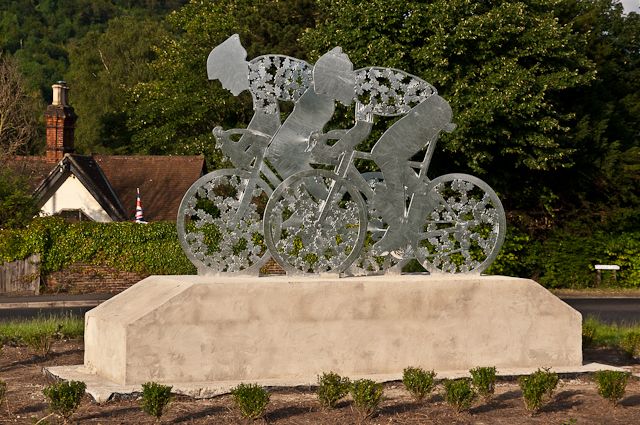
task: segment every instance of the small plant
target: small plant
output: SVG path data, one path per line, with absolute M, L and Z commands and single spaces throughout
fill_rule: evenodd
M 431 393 L 435 386 L 435 380 L 436 374 L 433 370 L 429 371 L 426 371 L 420 368 L 408 367 L 403 370 L 403 377 L 402 381 L 406 389 L 411 393 L 415 400 L 422 400 L 423 398 Z
M 631 331 L 624 336 L 620 342 L 620 347 L 625 353 L 631 357 L 640 357 L 640 332 L 636 331 Z
M 165 409 L 171 400 L 171 394 L 172 386 L 167 386 L 152 382 L 147 382 L 142 385 L 142 403 L 141 407 L 144 412 L 158 419 L 161 417 Z
M 583 347 L 588 347 L 592 345 L 594 341 L 596 336 L 599 323 L 594 317 L 589 317 L 583 321 L 582 328 L 582 343 Z
M 615 407 L 620 399 L 621 400 L 624 395 L 627 383 L 631 375 L 629 372 L 619 371 L 603 370 L 595 373 L 595 380 L 597 384 L 599 394 L 603 397 L 612 402 Z
M 472 383 L 476 393 L 482 397 L 487 401 L 491 399 L 495 391 L 496 375 L 496 367 L 477 367 L 469 371 L 472 378 Z
M 34 354 L 44 357 L 48 356 L 53 342 L 56 336 L 56 332 L 49 329 L 44 328 L 42 329 L 36 329 L 32 332 L 28 332 L 22 337 L 24 342 L 36 353 Z
M 318 384 L 317 395 L 320 402 L 323 407 L 334 408 L 339 400 L 346 396 L 349 392 L 350 384 L 349 378 L 343 377 L 333 372 L 325 373 L 318 377 Z
M 268 392 L 262 387 L 256 384 L 240 384 L 231 391 L 233 398 L 243 417 L 251 419 L 257 419 L 264 416 L 270 397 Z
M 361 379 L 355 381 L 351 384 L 350 393 L 353 399 L 354 405 L 356 409 L 359 413 L 362 419 L 365 419 L 373 416 L 376 412 L 382 399 L 383 393 L 383 385 L 368 379 Z
M 66 382 L 55 383 L 44 388 L 43 393 L 49 399 L 50 409 L 53 413 L 62 417 L 65 424 L 68 423 L 68 420 L 77 409 L 85 392 L 86 386 L 83 382 L 73 381 Z
M 467 378 L 461 378 L 463 379 L 447 380 L 444 381 L 445 396 L 445 400 L 449 405 L 453 406 L 458 413 L 464 410 L 469 409 L 476 396 L 471 385 L 471 379 Z
M 539 369 L 529 376 L 520 377 L 519 384 L 522 391 L 526 409 L 533 413 L 537 412 L 548 400 L 550 400 L 559 381 L 557 373 L 551 372 L 549 368 Z

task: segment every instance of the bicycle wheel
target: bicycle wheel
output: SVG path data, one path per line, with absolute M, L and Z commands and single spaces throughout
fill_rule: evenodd
M 308 170 L 293 175 L 288 178 L 275 189 L 267 205 L 264 219 L 266 244 L 273 258 L 290 274 L 313 273 L 340 273 L 352 263 L 361 251 L 367 227 L 367 213 L 365 204 L 357 189 L 351 183 L 327 170 Z
M 449 174 L 438 177 L 429 183 L 426 194 L 427 217 L 417 218 L 420 222 L 416 245 L 416 257 L 423 267 L 431 273 L 481 273 L 495 260 L 504 240 L 506 228 L 505 214 L 501 203 L 494 191 L 484 182 L 476 177 L 464 174 Z
M 184 196 L 179 208 L 177 223 L 179 241 L 186 255 L 197 268 L 199 274 L 217 274 L 221 273 L 258 275 L 260 267 L 268 260 L 267 251 L 262 232 L 262 218 L 267 201 L 273 190 L 261 179 L 252 180 L 250 172 L 237 169 L 225 169 L 212 172 L 202 177 L 191 186 Z M 250 201 L 241 202 L 246 190 L 252 190 Z

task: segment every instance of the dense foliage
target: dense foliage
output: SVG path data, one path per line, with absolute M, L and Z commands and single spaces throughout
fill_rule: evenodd
M 120 223 L 93 223 L 87 222 L 68 224 L 58 217 L 37 218 L 25 229 L 0 231 L 0 262 L 26 258 L 32 254 L 40 254 L 42 274 L 47 274 L 77 262 L 111 266 L 120 270 L 152 274 L 195 274 L 195 269 L 185 256 L 178 243 L 176 229 L 174 223 L 162 222 L 152 223 L 145 225 L 124 222 Z
M 38 209 L 32 195 L 28 190 L 28 185 L 24 178 L 16 175 L 7 168 L 0 168 L 0 230 L 6 228 L 18 228 L 23 227 L 28 224 L 37 213 Z
M 89 32 L 103 30 L 112 18 L 123 15 L 146 16 L 161 16 L 185 3 L 185 0 L 117 0 L 113 1 L 101 0 L 47 0 L 35 2 L 28 0 L 0 0 L 0 51 L 15 55 L 21 63 L 22 70 L 31 83 L 31 87 L 40 90 L 50 98 L 50 87 L 52 83 L 65 77 L 69 65 L 68 42 L 79 39 Z
M 159 56 L 152 64 L 154 78 L 150 81 L 138 84 L 132 91 L 128 108 L 130 112 L 128 124 L 132 133 L 131 150 L 149 154 L 205 154 L 211 167 L 216 168 L 224 163 L 220 152 L 214 150 L 215 143 L 210 130 L 218 124 L 226 128 L 246 126 L 252 115 L 250 98 L 247 93 L 238 99 L 222 88 L 220 84 L 207 82 L 206 59 L 211 49 L 234 33 L 239 33 L 249 59 L 262 54 L 275 52 L 304 58 L 305 54 L 296 41 L 303 29 L 313 25 L 315 2 L 310 0 L 268 1 L 221 0 L 214 2 L 192 1 L 183 8 L 167 17 L 172 37 L 166 39 L 156 51 Z

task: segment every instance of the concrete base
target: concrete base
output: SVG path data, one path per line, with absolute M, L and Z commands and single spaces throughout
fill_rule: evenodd
M 402 275 L 359 278 L 295 278 L 291 277 L 241 278 L 191 276 L 151 276 L 88 312 L 85 321 L 85 361 L 81 371 L 121 386 L 137 386 L 148 381 L 174 384 L 267 381 L 314 382 L 319 373 L 333 371 L 345 376 L 399 376 L 406 366 L 417 366 L 438 371 L 464 371 L 477 366 L 495 366 L 500 369 L 549 367 L 574 368 L 582 366 L 581 315 L 532 280 L 495 276 L 450 276 Z

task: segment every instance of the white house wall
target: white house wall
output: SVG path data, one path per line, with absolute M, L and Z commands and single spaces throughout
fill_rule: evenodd
M 86 188 L 72 173 L 63 183 L 50 199 L 48 199 L 42 208 L 41 215 L 53 215 L 64 210 L 82 210 L 88 217 L 97 222 L 111 222 L 112 220 L 89 191 Z

